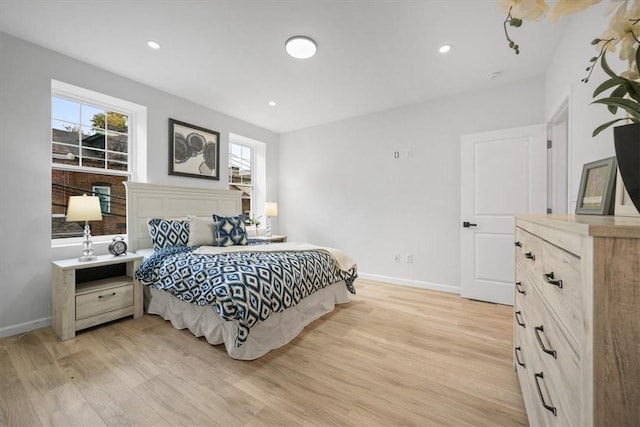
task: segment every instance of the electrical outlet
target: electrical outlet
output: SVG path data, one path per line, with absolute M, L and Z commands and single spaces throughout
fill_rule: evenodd
M 413 263 L 413 254 L 409 253 L 410 254 L 407 254 L 406 258 L 406 262 L 410 264 Z
M 395 253 L 397 254 L 394 254 L 394 261 L 398 263 L 401 259 L 401 255 L 399 253 Z

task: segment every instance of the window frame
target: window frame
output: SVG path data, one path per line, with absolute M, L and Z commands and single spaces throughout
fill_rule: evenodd
M 233 144 L 246 146 L 252 148 L 252 185 L 253 185 L 251 205 L 252 209 L 251 213 L 255 218 L 262 217 L 259 229 L 264 230 L 266 223 L 264 213 L 268 183 L 267 182 L 267 166 L 266 162 L 267 156 L 267 143 L 237 134 L 229 133 L 229 144 Z M 229 182 L 227 188 L 231 188 L 231 182 Z M 255 230 L 254 226 L 249 228 Z
M 243 187 L 249 187 L 250 189 L 249 193 L 250 207 L 250 214 L 256 219 L 258 216 L 255 211 L 255 186 L 256 188 L 255 179 L 255 150 L 253 146 L 238 141 L 230 140 L 229 143 L 229 181 L 229 187 L 233 186 L 242 188 Z M 231 164 L 232 150 L 233 145 L 248 149 L 250 153 L 250 180 L 251 184 L 238 183 L 234 183 L 231 176 L 232 172 Z M 242 163 L 243 159 L 241 156 L 240 162 Z M 243 210 L 242 215 L 246 214 Z
M 146 165 L 147 125 L 147 108 L 141 105 L 90 90 L 52 79 L 51 84 L 50 102 L 55 97 L 66 99 L 70 101 L 105 109 L 105 111 L 114 111 L 128 115 L 127 124 L 128 128 L 127 153 L 128 158 L 127 171 L 114 170 L 103 168 L 96 168 L 84 166 L 67 165 L 55 163 L 50 156 L 50 170 L 61 170 L 111 176 L 125 176 L 130 181 L 146 181 L 147 169 Z M 83 242 L 83 237 L 70 237 L 53 239 L 50 235 L 51 247 L 59 247 L 73 245 Z M 92 242 L 97 243 L 110 242 L 116 234 L 92 236 Z M 50 103 L 49 113 L 50 129 L 53 118 L 53 107 Z M 62 215 L 53 214 L 52 207 L 49 215 L 58 217 Z M 51 137 L 49 143 L 51 150 L 53 142 Z

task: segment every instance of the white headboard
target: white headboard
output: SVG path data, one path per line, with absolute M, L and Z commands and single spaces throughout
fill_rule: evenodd
M 214 213 L 227 216 L 242 214 L 240 191 L 182 187 L 131 182 L 126 181 L 125 185 L 127 194 L 127 217 L 128 251 L 133 252 L 139 249 L 152 248 L 147 223 L 150 218 L 167 218 L 184 217 L 188 215 L 203 216 L 210 216 Z

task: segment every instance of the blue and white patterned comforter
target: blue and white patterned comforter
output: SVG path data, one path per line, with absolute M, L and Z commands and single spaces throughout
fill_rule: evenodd
M 354 294 L 353 282 L 357 276 L 355 265 L 347 271 L 341 270 L 331 254 L 320 250 L 305 251 L 249 252 L 234 252 L 218 254 L 194 254 L 195 247 L 174 247 L 157 251 L 143 263 L 137 271 L 136 276 L 143 284 L 167 291 L 182 301 L 199 305 L 211 305 L 224 320 L 238 320 L 239 324 L 235 345 L 239 347 L 246 341 L 252 326 L 267 319 L 271 313 L 280 312 L 295 305 L 305 297 L 333 283 L 344 280 L 349 291 Z

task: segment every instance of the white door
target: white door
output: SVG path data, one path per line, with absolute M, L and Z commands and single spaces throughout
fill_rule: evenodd
M 514 295 L 514 213 L 546 213 L 546 166 L 546 125 L 537 125 L 477 134 L 463 135 L 461 142 L 461 230 L 460 235 L 461 295 L 466 298 L 513 305 Z

